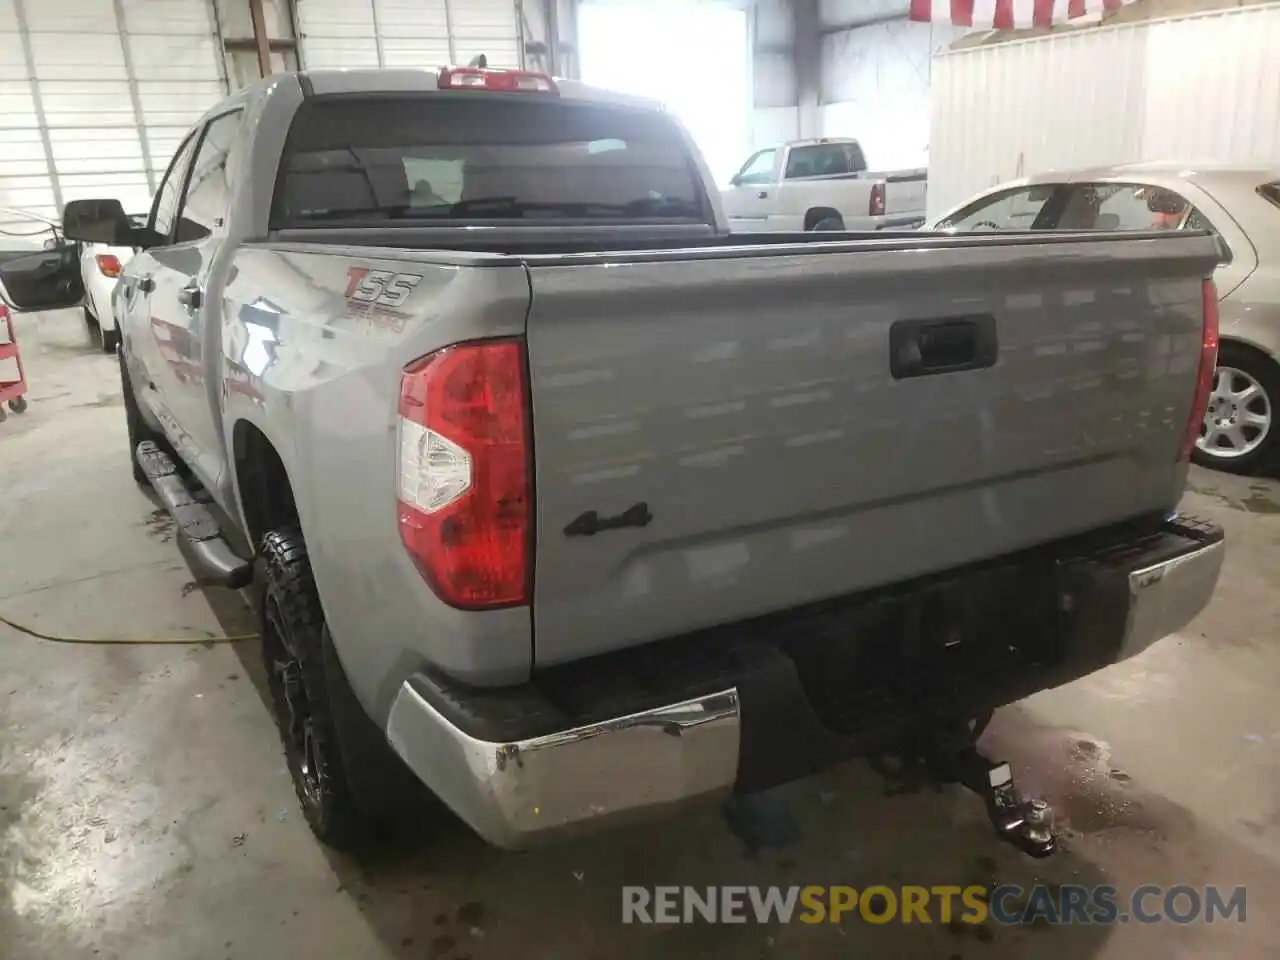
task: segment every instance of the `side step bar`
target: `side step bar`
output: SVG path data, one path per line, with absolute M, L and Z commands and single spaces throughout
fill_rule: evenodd
M 204 491 L 193 492 L 179 473 L 172 459 L 152 441 L 144 441 L 138 445 L 135 456 L 161 502 L 173 518 L 177 527 L 179 548 L 204 582 L 232 588 L 240 588 L 249 584 L 252 578 L 252 564 L 234 552 L 222 535 L 215 517 L 208 507 L 209 497 Z

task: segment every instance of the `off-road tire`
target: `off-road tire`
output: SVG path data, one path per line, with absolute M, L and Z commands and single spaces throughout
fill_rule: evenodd
M 302 536 L 295 528 L 269 531 L 260 544 L 256 571 L 257 607 L 273 707 L 291 775 L 305 818 L 317 837 L 330 846 L 350 852 L 366 848 L 385 835 L 396 816 L 410 808 L 429 810 L 429 795 L 391 749 L 381 731 L 361 707 L 345 675 L 327 627 Z M 290 707 L 289 684 L 296 682 L 294 707 Z
M 315 835 L 326 844 L 345 850 L 361 846 L 369 839 L 372 825 L 359 809 L 350 791 L 331 704 L 323 654 L 326 625 L 304 542 L 298 530 L 271 530 L 262 538 L 255 569 L 256 603 L 262 639 L 262 650 L 275 716 L 290 773 L 305 818 Z

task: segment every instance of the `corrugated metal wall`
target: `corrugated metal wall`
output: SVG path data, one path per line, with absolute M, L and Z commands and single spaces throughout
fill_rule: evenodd
M 0 206 L 56 218 L 66 200 L 105 193 L 119 197 L 130 209 L 145 209 L 153 188 L 186 129 L 225 89 L 209 2 L 199 0 L 0 0 Z M 10 213 L 5 222 L 20 219 Z
M 521 39 L 524 29 L 514 0 L 296 0 L 296 10 L 301 36 L 301 56 L 304 67 L 433 67 L 452 62 L 463 63 L 483 52 L 492 66 L 521 67 Z
M 918 23 L 907 21 L 908 0 L 822 0 L 821 106 L 821 131 L 824 136 L 852 136 L 860 139 L 872 168 L 924 167 L 928 162 L 931 58 L 965 32 L 947 24 Z
M 946 53 L 934 61 L 929 205 L 932 216 L 993 183 L 1049 169 L 1160 159 L 1280 163 L 1280 4 L 1268 4 L 1176 19 L 1097 28 Z
M 0 231 L 24 232 L 25 212 L 55 220 L 67 200 L 96 195 L 118 196 L 128 209 L 145 210 L 156 184 L 189 126 L 230 88 L 257 75 L 227 78 L 227 65 L 234 57 L 221 52 L 221 39 L 251 35 L 247 0 L 205 0 L 0 0 Z M 523 27 L 515 0 L 297 0 L 301 62 L 311 67 L 430 66 L 466 61 L 482 51 L 494 66 L 520 66 Z M 286 0 L 266 0 L 269 35 L 289 36 Z M 276 70 L 286 66 L 280 54 L 272 54 Z

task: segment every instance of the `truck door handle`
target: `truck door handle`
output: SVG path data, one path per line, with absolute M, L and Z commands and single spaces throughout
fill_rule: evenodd
M 202 292 L 198 286 L 191 284 L 181 289 L 178 294 L 178 302 L 189 310 L 194 310 L 199 309 L 202 303 Z
M 924 320 L 898 321 L 890 326 L 890 369 L 895 380 L 992 367 L 998 358 L 998 343 L 995 317 L 988 314 Z
M 148 294 L 154 291 L 155 287 L 155 282 L 151 275 L 141 275 L 136 280 L 136 285 L 137 289 L 144 293 Z
M 769 195 L 768 191 L 762 190 L 757 193 L 757 199 L 767 199 Z

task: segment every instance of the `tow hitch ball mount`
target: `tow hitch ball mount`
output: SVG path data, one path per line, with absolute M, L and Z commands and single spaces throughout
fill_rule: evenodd
M 978 793 L 985 801 L 988 816 L 998 836 L 1034 858 L 1048 857 L 1057 850 L 1057 842 L 1053 832 L 1052 810 L 1044 800 L 1036 798 L 1020 798 L 1015 787 L 1011 767 L 1006 761 L 993 762 L 986 759 L 974 748 L 970 748 L 958 759 L 969 769 L 960 780 L 962 785 Z
M 927 776 L 937 789 L 946 783 L 958 783 L 977 794 L 983 799 L 989 819 L 998 838 L 1010 843 L 1032 858 L 1045 858 L 1057 851 L 1057 841 L 1053 831 L 1053 812 L 1043 799 L 1021 797 L 1016 789 L 1010 763 L 988 759 L 972 743 L 958 748 L 955 742 L 944 736 L 935 740 L 926 748 L 907 751 L 906 756 L 914 756 L 914 762 L 908 761 L 909 768 L 922 762 Z M 909 781 L 890 788 L 891 794 L 913 789 Z M 873 767 L 895 780 L 881 762 L 873 761 Z

